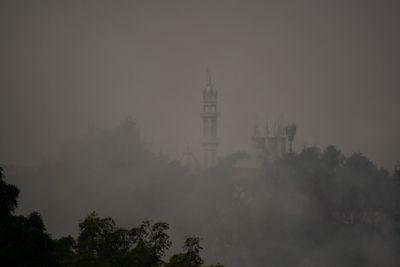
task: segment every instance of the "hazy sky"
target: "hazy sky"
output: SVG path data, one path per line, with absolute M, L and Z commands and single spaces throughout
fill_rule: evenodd
M 333 143 L 346 152 L 361 151 L 380 165 L 391 168 L 400 155 L 400 6 L 399 1 L 349 1 L 224 1 L 220 0 L 150 1 L 8 1 L 0 0 L 0 162 L 28 164 L 51 155 L 65 138 L 85 132 L 90 125 L 112 128 L 129 115 L 136 119 L 145 137 L 155 145 L 176 158 L 189 142 L 195 151 L 199 153 L 201 134 L 201 95 L 206 82 L 205 68 L 209 67 L 213 73 L 214 82 L 219 91 L 219 105 L 221 114 L 219 122 L 220 154 L 226 154 L 238 149 L 247 149 L 256 116 L 262 122 L 266 114 L 283 113 L 286 122 L 297 122 L 296 150 L 301 149 L 305 141 L 322 147 Z

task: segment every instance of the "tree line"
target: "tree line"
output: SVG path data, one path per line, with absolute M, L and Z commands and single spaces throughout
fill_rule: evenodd
M 168 261 L 164 261 L 165 254 L 172 244 L 168 234 L 169 224 L 164 222 L 157 222 L 143 221 L 140 226 L 129 229 L 125 229 L 121 227 L 117 227 L 115 221 L 110 217 L 101 218 L 95 211 L 79 223 L 79 233 L 76 239 L 69 235 L 58 239 L 52 239 L 51 235 L 47 232 L 41 216 L 38 212 L 32 212 L 28 217 L 13 214 L 18 205 L 19 190 L 16 186 L 6 183 L 4 179 L 3 168 L 0 166 L 0 262 L 2 266 L 29 266 L 100 267 L 110 267 L 114 266 L 123 267 L 133 266 L 138 267 L 198 267 L 205 266 L 200 254 L 202 248 L 200 244 L 201 238 L 193 236 L 186 237 L 183 247 L 183 252 L 172 255 Z M 208 267 L 222 267 L 222 265 L 216 264 Z
M 244 152 L 237 152 L 221 159 L 216 167 L 205 171 L 194 170 L 160 153 L 153 152 L 142 138 L 136 125 L 129 120 L 113 130 L 92 129 L 86 134 L 68 143 L 58 156 L 40 165 L 37 169 L 23 173 L 18 177 L 14 175 L 11 180 L 24 192 L 19 210 L 25 214 L 38 208 L 46 219 L 46 224 L 52 232 L 63 236 L 74 231 L 69 227 L 92 210 L 109 215 L 125 225 L 140 225 L 141 218 L 162 218 L 174 225 L 168 231 L 171 241 L 188 233 L 195 233 L 205 238 L 202 242 L 207 249 L 202 251 L 203 258 L 211 262 L 220 262 L 227 266 L 239 267 L 346 266 L 398 266 L 400 262 L 400 177 L 380 167 L 359 152 L 346 155 L 334 146 L 323 148 L 309 147 L 273 160 L 265 160 L 259 169 L 244 172 L 245 176 L 241 177 L 237 167 L 240 160 L 252 160 L 252 156 Z M 69 263 L 91 256 L 102 262 L 106 259 L 103 248 L 111 240 L 126 240 L 117 242 L 129 248 L 126 253 L 117 253 L 119 259 L 107 259 L 107 264 L 132 257 L 130 253 L 139 244 L 131 228 L 123 231 L 115 225 L 104 230 L 105 236 L 96 238 L 98 247 L 85 254 L 78 240 L 82 230 L 73 235 L 78 237 L 70 242 L 69 259 L 63 259 Z M 172 259 L 167 252 L 162 259 L 170 263 Z M 106 219 L 93 214 L 87 218 L 102 220 Z M 151 229 L 154 224 L 141 228 Z M 181 261 L 182 255 L 173 258 Z

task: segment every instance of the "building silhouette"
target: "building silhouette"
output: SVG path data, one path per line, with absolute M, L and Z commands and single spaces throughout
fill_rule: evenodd
M 256 122 L 253 130 L 253 134 L 251 138 L 251 146 L 247 157 L 244 157 L 237 160 L 235 166 L 235 174 L 238 179 L 262 176 L 264 170 L 263 165 L 269 162 L 275 161 L 277 159 L 282 157 L 287 153 L 293 153 L 292 145 L 296 132 L 296 124 L 290 124 L 286 125 L 280 120 L 275 120 L 271 126 L 267 118 L 264 131 L 261 130 L 258 122 Z
M 212 82 L 211 76 L 208 72 L 208 79 L 207 84 L 203 92 L 203 108 L 201 113 L 201 117 L 203 122 L 203 137 L 202 141 L 203 157 L 203 167 L 207 169 L 215 166 L 217 159 L 217 149 L 219 144 L 219 140 L 217 134 L 217 120 L 218 116 L 217 105 L 217 101 L 218 93 Z
M 257 121 L 254 127 L 253 134 L 251 138 L 251 147 L 248 158 L 239 159 L 236 164 L 236 168 L 246 173 L 254 173 L 259 172 L 262 168 L 262 164 L 267 161 L 272 161 L 284 156 L 287 153 L 293 153 L 292 145 L 296 132 L 296 124 L 284 124 L 282 119 L 275 118 L 271 125 L 267 118 L 265 125 L 265 130 L 261 130 Z M 214 167 L 217 163 L 217 150 L 220 141 L 218 137 L 218 118 L 219 114 L 218 109 L 218 92 L 213 83 L 210 73 L 208 73 L 207 82 L 206 86 L 203 91 L 202 111 L 201 115 L 203 126 L 203 136 L 202 140 L 203 160 L 202 165 L 204 169 Z

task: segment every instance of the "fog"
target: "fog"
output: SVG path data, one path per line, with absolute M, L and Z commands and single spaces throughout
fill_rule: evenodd
M 18 213 L 25 214 L 37 209 L 42 215 L 47 229 L 55 237 L 78 233 L 77 223 L 92 211 L 112 217 L 122 226 L 131 227 L 146 219 L 167 221 L 170 225 L 175 251 L 185 235 L 194 234 L 203 237 L 206 262 L 219 262 L 228 266 L 396 266 L 398 245 L 392 208 L 397 201 L 392 170 L 399 157 L 400 115 L 400 72 L 400 4 L 396 1 L 228 1 L 222 0 L 172 1 L 0 1 L 0 164 L 5 166 L 7 181 L 21 188 Z M 263 124 L 267 118 L 283 118 L 283 123 L 297 123 L 293 155 L 273 162 L 264 162 L 261 173 L 248 180 L 237 180 L 235 166 L 237 160 L 251 156 L 251 140 L 255 123 Z M 207 83 L 206 69 L 210 69 L 213 84 L 218 91 L 218 110 L 219 164 L 210 170 L 188 168 L 179 161 L 188 145 L 198 161 L 202 162 L 202 96 Z M 332 144 L 342 151 L 340 165 L 328 165 Z M 342 225 L 363 225 L 349 229 Z
M 283 113 L 286 120 L 296 122 L 300 128 L 296 142 L 297 148 L 301 148 L 305 142 L 323 146 L 334 143 L 347 152 L 363 151 L 380 165 L 391 168 L 398 158 L 399 115 L 399 57 L 399 5 L 396 1 L 308 1 L 300 3 L 293 1 L 219 1 L 204 1 L 1 1 L 0 12 L 1 54 L 0 71 L 0 114 L 3 127 L 0 135 L 2 162 L 31 164 L 54 152 L 59 143 L 73 134 L 84 132 L 90 124 L 108 128 L 116 126 L 120 120 L 130 115 L 135 118 L 150 141 L 157 147 L 176 157 L 183 151 L 188 141 L 197 154 L 200 150 L 201 126 L 199 117 L 201 94 L 206 82 L 205 71 L 207 67 L 212 71 L 215 84 L 220 94 L 219 106 L 221 114 L 219 128 L 222 139 L 220 153 L 227 154 L 240 148 L 247 149 L 255 117 L 264 118 L 267 113 Z
M 135 123 L 129 118 L 113 129 L 92 128 L 84 134 L 65 142 L 56 158 L 44 162 L 35 168 L 20 168 L 7 165 L 8 181 L 15 183 L 22 190 L 17 213 L 28 214 L 33 210 L 40 211 L 50 233 L 56 238 L 69 234 L 76 236 L 78 232 L 78 225 L 92 210 L 114 218 L 121 226 L 129 228 L 147 219 L 168 222 L 171 226 L 169 233 L 174 244 L 172 251 L 177 251 L 185 236 L 194 234 L 203 238 L 204 256 L 207 262 L 219 262 L 227 266 L 378 266 L 397 266 L 398 260 L 397 252 L 399 244 L 396 230 L 398 226 L 398 178 L 377 167 L 361 154 L 354 154 L 346 158 L 332 146 L 321 151 L 314 147 L 309 147 L 296 154 L 290 154 L 274 161 L 266 161 L 256 173 L 249 169 L 242 174 L 236 164 L 241 159 L 248 159 L 249 155 L 240 151 L 222 159 L 214 169 L 202 170 L 170 158 L 164 154 L 151 152 Z

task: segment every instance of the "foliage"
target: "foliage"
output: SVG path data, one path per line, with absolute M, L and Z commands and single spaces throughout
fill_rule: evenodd
M 184 249 L 185 253 L 172 256 L 170 264 L 163 261 L 164 254 L 171 247 L 171 242 L 166 231 L 170 228 L 167 223 L 160 222 L 152 224 L 150 221 L 145 221 L 138 227 L 128 230 L 116 227 L 113 219 L 109 217 L 101 218 L 98 214 L 93 212 L 84 220 L 79 225 L 80 232 L 76 243 L 70 236 L 56 240 L 57 246 L 56 254 L 63 266 L 122 266 L 148 267 L 171 266 L 187 266 L 200 267 L 203 261 L 199 253 L 201 249 L 200 242 L 200 238 L 194 237 L 187 238 L 185 242 Z M 184 256 L 183 265 L 176 265 L 173 260 L 181 257 Z
M 0 224 L 5 223 L 5 221 L 9 218 L 16 208 L 18 204 L 17 199 L 19 194 L 19 190 L 16 186 L 8 184 L 4 181 L 3 169 L 4 168 L 0 167 Z
M 55 266 L 56 262 L 53 256 L 54 246 L 49 234 L 47 233 L 41 217 L 39 213 L 33 212 L 27 217 L 13 215 L 14 211 L 17 206 L 17 198 L 20 191 L 15 186 L 7 184 L 4 180 L 3 170 L 0 166 L 0 209 L 1 213 L 0 222 L 0 257 L 2 266 Z
M 290 155 L 282 159 L 277 162 L 277 176 L 284 177 L 283 173 L 293 173 L 288 178 L 297 184 L 314 206 L 319 208 L 321 214 L 330 222 L 336 222 L 344 224 L 369 224 L 373 225 L 381 223 L 385 216 L 390 216 L 396 211 L 392 209 L 393 205 L 396 200 L 396 196 L 391 194 L 392 190 L 396 185 L 396 179 L 390 177 L 387 171 L 378 168 L 368 159 L 360 153 L 354 153 L 347 158 L 337 149 L 333 146 L 328 146 L 323 152 L 314 147 L 305 149 L 299 155 Z
M 362 153 L 345 155 L 333 145 L 323 149 L 308 147 L 297 153 L 289 153 L 278 159 L 265 161 L 263 167 L 241 178 L 236 167 L 236 161 L 251 162 L 252 156 L 243 152 L 238 152 L 226 157 L 213 169 L 189 172 L 176 161 L 171 162 L 165 157 L 152 153 L 147 144 L 142 140 L 134 123 L 128 121 L 112 132 L 94 130 L 81 140 L 69 146 L 59 161 L 52 162 L 35 173 L 37 186 L 35 194 L 55 193 L 37 201 L 27 198 L 34 208 L 44 206 L 40 201 L 52 201 L 58 204 L 53 210 L 47 210 L 46 219 L 68 213 L 62 224 L 69 225 L 76 222 L 82 212 L 94 208 L 102 213 L 107 205 L 118 208 L 114 215 L 116 219 L 127 217 L 127 209 L 136 218 L 149 218 L 161 215 L 174 220 L 173 238 L 187 232 L 199 232 L 208 240 L 206 257 L 217 259 L 231 266 L 328 266 L 328 260 L 335 266 L 378 266 L 374 261 L 390 258 L 395 262 L 400 257 L 389 254 L 400 245 L 400 178 L 377 166 Z M 145 222 L 131 230 L 117 227 L 113 219 L 93 213 L 79 223 L 79 233 L 76 240 L 69 236 L 54 240 L 47 253 L 63 266 L 202 266 L 200 239 L 192 238 L 187 239 L 182 252 L 166 259 L 167 252 L 171 245 L 168 224 Z M 14 218 L 12 223 L 16 225 L 17 217 L 12 214 L 17 205 L 18 188 L 1 182 L 1 214 L 4 224 L 5 218 Z M 28 222 L 22 219 L 18 224 L 22 227 L 30 225 L 40 233 L 47 234 L 36 215 Z M 68 198 L 70 194 L 74 192 L 74 199 Z M 52 227 L 59 226 L 53 222 Z
M 170 262 L 167 266 L 170 267 L 200 267 L 203 263 L 203 261 L 200 256 L 200 250 L 203 249 L 200 245 L 200 241 L 201 239 L 197 237 L 187 237 L 185 241 L 185 243 L 183 247 L 184 253 L 178 254 L 175 255 L 171 257 Z
M 36 266 L 103 267 L 119 266 L 152 267 L 171 266 L 162 260 L 166 252 L 172 244 L 166 231 L 170 228 L 168 224 L 163 222 L 152 223 L 146 220 L 138 227 L 127 230 L 116 226 L 115 222 L 111 217 L 101 218 L 97 213 L 93 212 L 79 224 L 79 234 L 77 240 L 70 236 L 63 237 L 59 239 L 52 240 L 46 230 L 42 219 L 39 213 L 33 212 L 28 217 L 12 215 L 17 206 L 18 188 L 5 182 L 2 169 L 0 166 L 0 208 L 1 212 L 0 229 L 0 255 L 1 263 L 5 266 Z M 203 261 L 199 253 L 202 248 L 200 244 L 200 238 L 190 237 L 185 242 L 184 249 L 186 262 L 191 266 L 200 267 Z M 171 256 L 175 259 L 180 256 Z

